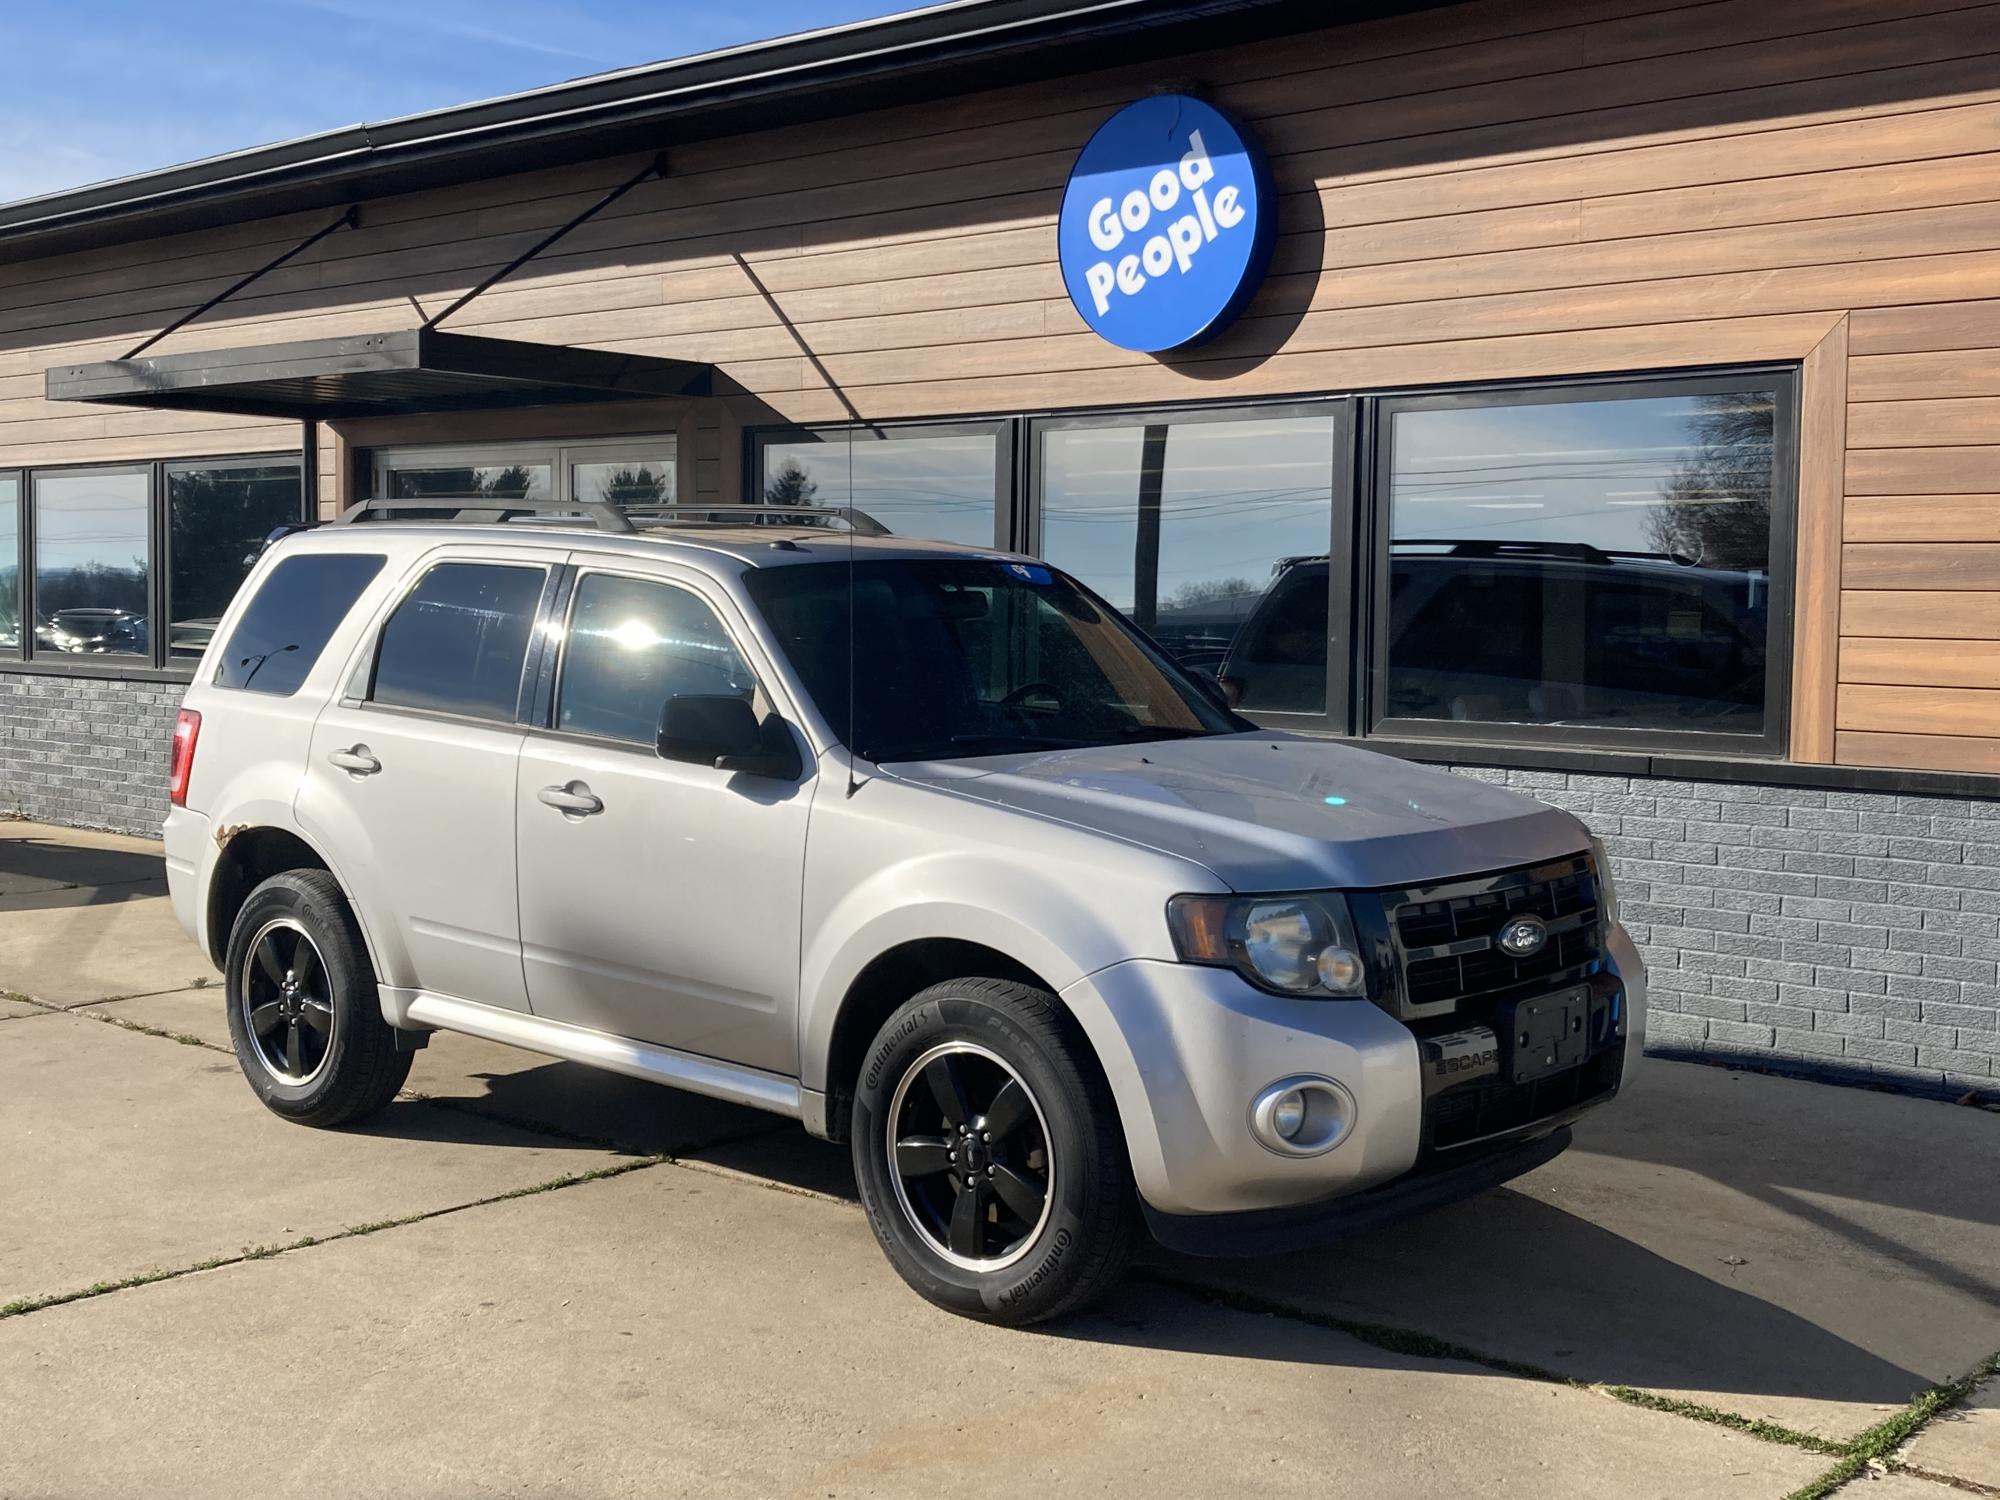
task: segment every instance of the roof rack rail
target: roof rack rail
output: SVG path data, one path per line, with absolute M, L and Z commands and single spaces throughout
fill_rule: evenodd
M 618 508 L 604 501 L 566 501 L 499 498 L 488 500 L 373 497 L 354 503 L 339 513 L 329 524 L 348 525 L 367 522 L 371 516 L 376 517 L 375 525 L 404 518 L 384 512 L 419 511 L 440 513 L 437 518 L 461 522 L 504 522 L 517 515 L 562 517 L 580 515 L 591 520 L 599 530 L 619 534 L 632 534 L 636 529 Z
M 505 522 L 520 517 L 543 523 L 558 523 L 566 519 L 587 518 L 601 531 L 631 535 L 643 529 L 683 526 L 800 525 L 842 520 L 857 536 L 886 537 L 892 532 L 871 515 L 854 507 L 772 504 L 684 504 L 676 502 L 641 502 L 622 506 L 604 501 L 504 499 L 409 499 L 377 497 L 353 503 L 329 524 L 381 523 L 403 518 L 392 513 L 406 511 L 437 512 L 444 519 L 461 522 Z
M 873 516 L 855 507 L 768 503 L 733 503 L 711 504 L 672 502 L 643 502 L 624 506 L 625 514 L 645 525 L 661 526 L 684 525 L 738 526 L 748 524 L 795 525 L 842 521 L 858 535 L 876 537 L 893 535 L 889 529 Z

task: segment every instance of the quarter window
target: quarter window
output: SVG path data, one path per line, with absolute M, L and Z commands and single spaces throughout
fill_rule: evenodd
M 287 558 L 277 564 L 246 607 L 215 664 L 215 685 L 286 696 L 300 688 L 333 633 L 368 583 L 380 572 L 386 558 L 375 554 L 320 553 Z
M 543 569 L 478 563 L 444 563 L 434 566 L 396 608 L 381 633 L 370 696 L 378 704 L 506 722 L 515 718 L 526 651 L 545 577 Z
M 754 678 L 716 614 L 704 600 L 678 586 L 605 574 L 586 574 L 579 582 L 565 644 L 557 701 L 557 729 L 651 746 L 655 743 L 662 709 L 669 698 L 682 694 L 753 695 Z

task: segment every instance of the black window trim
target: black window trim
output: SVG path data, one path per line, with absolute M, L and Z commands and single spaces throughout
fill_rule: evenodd
M 545 596 L 543 613 L 537 617 L 537 637 L 542 643 L 520 719 L 533 738 L 622 751 L 657 759 L 657 745 L 563 729 L 554 722 L 572 638 L 573 615 L 584 580 L 591 576 L 606 576 L 676 589 L 690 596 L 710 611 L 755 681 L 757 691 L 789 722 L 796 722 L 783 698 L 772 691 L 755 655 L 745 648 L 743 637 L 717 599 L 686 579 L 646 570 L 632 559 L 577 558 L 562 566 L 563 576 Z
M 359 661 L 343 670 L 344 685 L 337 699 L 341 707 L 388 715 L 514 732 L 528 726 L 528 708 L 535 696 L 542 653 L 543 626 L 558 588 L 557 576 L 565 566 L 560 558 L 530 556 L 522 558 L 434 551 L 423 554 L 370 624 Z M 436 568 L 455 565 L 487 566 L 541 571 L 544 578 L 530 622 L 530 632 L 517 679 L 515 705 L 509 716 L 501 718 L 376 701 L 375 696 L 377 669 L 386 628 L 406 601 Z
M 994 513 L 993 547 L 1001 550 L 1024 551 L 1019 538 L 1016 497 L 1019 489 L 1020 417 L 1006 416 L 835 422 L 745 427 L 744 436 L 743 500 L 747 503 L 760 503 L 763 494 L 762 469 L 766 449 L 775 444 L 827 440 L 838 435 L 867 432 L 884 442 L 928 436 L 991 436 L 995 438 Z
M 166 479 L 167 473 L 231 467 L 297 465 L 301 475 L 299 521 L 309 521 L 303 454 L 296 448 L 253 452 L 102 463 L 28 465 L 0 468 L 0 477 L 12 477 L 19 483 L 20 509 L 18 556 L 20 582 L 21 644 L 15 652 L 0 651 L 0 674 L 187 683 L 192 682 L 199 659 L 171 658 L 164 626 L 169 574 L 170 521 Z M 142 473 L 148 476 L 146 593 L 149 625 L 149 654 L 85 658 L 34 650 L 35 570 L 34 480 L 41 475 L 88 475 Z
M 1366 397 L 1363 427 L 1375 439 L 1356 464 L 1368 502 L 1361 507 L 1355 598 L 1356 617 L 1364 626 L 1363 649 L 1354 655 L 1359 672 L 1355 737 L 1416 744 L 1618 750 L 1665 755 L 1714 755 L 1784 761 L 1788 755 L 1795 598 L 1799 374 L 1797 364 L 1766 364 L 1607 378 L 1578 377 L 1391 393 Z M 1391 449 L 1391 418 L 1401 411 L 1474 409 L 1506 406 L 1722 393 L 1763 385 L 1775 391 L 1770 569 L 1764 727 L 1760 734 L 1649 728 L 1596 728 L 1492 722 L 1469 723 L 1389 716 L 1386 711 Z

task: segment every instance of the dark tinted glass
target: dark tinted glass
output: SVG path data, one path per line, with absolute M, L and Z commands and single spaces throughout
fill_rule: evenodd
M 937 432 L 920 429 L 891 429 L 876 431 L 832 431 L 768 442 L 761 450 L 760 492 L 767 504 L 852 506 L 863 510 L 896 534 L 988 546 L 995 542 L 995 503 L 999 456 L 998 435 L 993 432 Z
M 168 648 L 170 656 L 198 657 L 273 528 L 301 519 L 300 471 L 296 462 L 171 471 L 167 475 L 169 526 Z
M 278 562 L 246 607 L 216 662 L 214 680 L 217 686 L 281 695 L 295 692 L 312 669 L 330 637 L 367 584 L 379 573 L 386 559 L 374 554 L 327 553 L 291 557 Z
M 1764 728 L 1770 598 L 1775 399 L 1769 390 L 1628 399 L 1405 410 L 1393 414 L 1387 712 L 1390 717 L 1758 733 Z
M 1331 413 L 1198 422 L 1182 421 L 1050 429 L 1041 441 L 1042 552 L 1131 615 L 1187 667 L 1220 676 L 1243 709 L 1318 713 L 1325 708 L 1328 644 L 1323 596 L 1315 619 L 1300 614 L 1294 574 L 1302 560 L 1312 563 L 1323 585 L 1332 522 L 1335 419 Z M 1294 595 L 1280 622 L 1281 593 Z M 1246 651 L 1245 631 L 1256 639 L 1256 651 Z
M 382 631 L 371 696 L 376 703 L 502 721 L 515 718 L 522 667 L 544 578 L 543 569 L 474 563 L 446 563 L 433 567 L 396 609 Z
M 20 648 L 20 573 L 19 558 L 20 524 L 19 480 L 12 476 L 0 476 L 0 654 L 16 655 Z
M 1245 727 L 1208 700 L 1111 612 L 1058 572 L 1044 566 L 971 560 L 859 562 L 851 576 L 845 563 L 803 564 L 754 570 L 747 579 L 751 593 L 826 722 L 863 757 L 874 760 L 975 756 L 1217 734 Z M 857 670 L 850 672 L 850 596 L 854 604 L 852 634 Z M 847 733 L 852 689 L 853 728 Z
M 151 651 L 148 593 L 150 474 L 127 471 L 91 474 L 53 473 L 36 475 L 33 480 L 35 532 L 35 651 L 45 654 L 149 656 Z
M 580 580 L 564 648 L 557 711 L 558 729 L 653 745 L 664 703 L 675 694 L 718 694 L 750 697 L 755 680 L 714 613 L 702 599 L 679 587 L 594 573 Z

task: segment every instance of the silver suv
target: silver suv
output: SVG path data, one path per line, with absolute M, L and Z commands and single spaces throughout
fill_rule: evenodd
M 851 1147 L 860 1195 L 884 1252 L 919 1294 L 967 1316 L 1025 1324 L 1083 1306 L 1114 1282 L 1143 1231 L 1180 1250 L 1226 1255 L 1292 1247 L 1504 1182 L 1561 1151 L 1572 1119 L 1618 1092 L 1638 1058 L 1644 971 L 1616 915 L 1605 855 L 1574 817 L 1480 783 L 1345 746 L 1256 728 L 1084 586 L 1035 559 L 889 536 L 857 512 L 715 511 L 409 522 L 360 506 L 342 521 L 276 540 L 217 627 L 179 716 L 165 836 L 174 909 L 224 972 L 231 1030 L 245 1076 L 272 1111 L 311 1126 L 347 1124 L 387 1105 L 431 1031 L 460 1031 L 771 1111 Z

